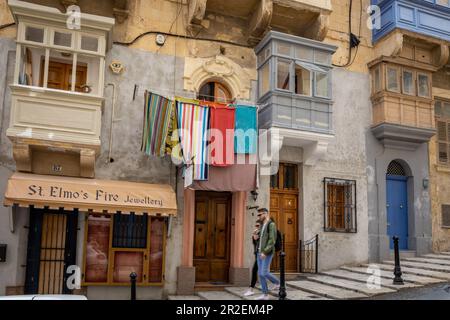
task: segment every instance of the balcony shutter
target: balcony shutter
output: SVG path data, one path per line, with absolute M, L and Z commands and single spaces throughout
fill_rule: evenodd
M 450 205 L 442 205 L 442 226 L 445 227 L 450 227 Z
M 442 163 L 448 163 L 449 159 L 449 150 L 450 132 L 450 125 L 447 125 L 447 122 L 441 121 L 437 121 L 437 126 L 438 144 L 439 162 Z

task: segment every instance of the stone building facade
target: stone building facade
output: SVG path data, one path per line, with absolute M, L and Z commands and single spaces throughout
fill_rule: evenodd
M 286 237 L 289 272 L 301 272 L 307 263 L 299 250 L 302 244 L 318 236 L 318 269 L 324 271 L 344 264 L 365 263 L 382 259 L 390 255 L 386 195 L 386 173 L 391 162 L 396 160 L 405 171 L 410 240 L 406 249 L 420 253 L 447 248 L 449 235 L 441 224 L 441 207 L 446 201 L 446 173 L 434 166 L 436 157 L 434 109 L 431 105 L 433 98 L 449 99 L 444 63 L 447 43 L 435 41 L 433 35 L 418 36 L 433 59 L 421 63 L 422 71 L 433 73 L 433 97 L 418 99 L 429 104 L 429 124 L 413 123 L 419 129 L 406 132 L 406 147 L 388 143 L 375 127 L 389 122 L 385 118 L 375 124 L 373 80 L 373 71 L 380 57 L 395 58 L 401 51 L 407 56 L 409 45 L 395 46 L 400 35 L 375 37 L 367 24 L 370 1 L 306 0 L 287 1 L 143 0 L 115 1 L 26 1 L 0 0 L 0 93 L 0 199 L 5 200 L 18 171 L 31 181 L 44 177 L 66 186 L 75 181 L 86 189 L 92 179 L 106 185 L 108 180 L 150 186 L 170 187 L 178 209 L 152 218 L 151 225 L 159 226 L 162 260 L 157 260 L 161 271 L 154 282 L 141 279 L 138 299 L 163 299 L 170 294 L 185 294 L 224 283 L 241 286 L 247 285 L 254 258 L 250 235 L 255 221 L 253 206 L 269 208 Z M 167 158 L 150 157 L 141 152 L 144 94 L 146 90 L 168 97 L 197 98 L 207 83 L 223 86 L 234 102 L 258 106 L 260 129 L 267 130 L 272 148 L 279 149 L 279 157 L 270 159 L 278 170 L 272 175 L 262 174 L 262 164 L 256 190 L 226 189 L 210 193 L 185 188 L 181 170 Z M 87 83 L 98 97 L 90 99 L 77 91 L 79 84 L 72 81 L 63 107 L 79 101 L 95 110 L 92 114 L 63 112 L 54 109 L 48 114 L 48 98 L 34 104 L 45 106 L 38 115 L 16 121 L 16 95 L 40 96 L 43 88 L 23 89 L 17 59 L 24 60 L 15 41 L 27 48 L 27 31 L 21 27 L 58 17 L 62 21 L 68 17 L 62 13 L 70 3 L 78 5 L 82 14 L 80 35 L 96 33 L 104 47 L 96 52 L 97 64 L 81 57 L 81 67 L 88 66 Z M 41 284 L 33 287 L 29 285 L 30 252 L 35 252 L 29 227 L 34 223 L 34 207 L 14 205 L 17 197 L 12 206 L 0 207 L 0 244 L 7 244 L 6 262 L 0 263 L 0 295 L 50 289 Z M 115 281 L 114 264 L 108 259 L 107 280 L 95 282 L 86 280 L 90 215 L 100 226 L 102 219 L 114 219 L 116 207 L 106 205 L 98 210 L 77 210 L 74 264 L 81 267 L 82 292 L 92 299 L 129 299 L 128 282 Z M 224 275 L 216 279 L 211 273 L 199 275 L 200 261 L 213 265 L 215 257 L 196 257 L 201 226 L 198 222 L 199 203 L 212 199 L 227 206 L 228 231 Z M 35 134 L 44 127 L 63 134 L 59 140 Z M 358 48 L 349 48 L 349 25 L 360 41 Z M 108 252 L 119 260 L 120 250 L 110 244 Z M 150 270 L 141 272 L 151 278 L 152 261 L 140 264 Z M 32 126 L 30 140 L 19 130 Z M 87 52 L 73 44 L 75 53 L 83 57 Z M 40 210 L 58 210 L 50 203 Z M 414 33 L 400 36 L 414 41 Z M 122 70 L 113 73 L 112 64 Z M 414 63 L 404 57 L 402 64 Z M 383 64 L 399 62 L 379 60 Z M 99 76 L 88 75 L 94 69 Z M 429 188 L 423 185 L 429 178 Z

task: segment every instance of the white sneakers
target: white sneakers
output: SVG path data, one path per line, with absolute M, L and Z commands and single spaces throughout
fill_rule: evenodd
M 263 294 L 263 295 L 257 297 L 255 300 L 270 300 L 269 295 L 267 295 Z
M 272 283 L 268 285 L 268 290 L 271 291 L 276 290 L 274 291 L 279 291 L 280 285 L 278 284 L 274 284 Z
M 249 288 L 243 295 L 247 297 L 255 294 L 253 290 L 253 288 Z

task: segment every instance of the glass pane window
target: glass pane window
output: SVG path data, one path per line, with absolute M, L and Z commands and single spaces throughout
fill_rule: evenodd
M 25 40 L 39 43 L 43 43 L 44 41 L 44 36 L 45 32 L 44 28 L 33 27 L 31 26 L 27 26 L 25 30 Z
M 297 47 L 296 48 L 295 53 L 295 57 L 298 59 L 310 61 L 314 60 L 313 59 L 313 51 L 312 49 L 301 46 Z
M 343 232 L 356 233 L 357 231 L 356 216 L 356 181 L 330 178 L 325 178 L 324 182 L 325 194 L 325 231 L 338 232 Z
M 72 47 L 72 34 L 55 31 L 54 34 L 53 44 L 57 46 L 70 47 Z
M 398 92 L 399 92 L 399 78 L 398 69 L 396 68 L 387 67 L 387 89 L 391 91 Z
M 81 50 L 89 51 L 94 52 L 98 52 L 99 43 L 98 42 L 98 38 L 94 37 L 86 36 L 83 35 L 81 38 Z
M 328 74 L 322 73 L 316 73 L 316 96 L 325 97 L 329 97 L 329 87 Z
M 430 91 L 429 76 L 425 74 L 418 74 L 418 95 L 422 97 L 429 97 L 430 95 Z
M 284 169 L 283 188 L 286 189 L 297 189 L 297 179 L 296 174 L 297 170 L 295 165 L 284 165 Z
M 274 189 L 279 189 L 279 174 L 277 173 L 278 174 L 271 175 L 271 188 Z
M 103 215 L 89 215 L 87 223 L 87 237 L 85 259 L 85 282 L 92 283 L 98 283 L 107 282 L 109 250 L 109 241 L 111 221 L 111 217 Z
M 43 87 L 43 84 L 41 80 L 44 76 L 45 64 L 45 50 L 41 48 L 37 48 L 25 47 L 21 46 L 21 55 L 17 83 L 21 85 Z
M 381 89 L 381 76 L 380 67 L 376 67 L 373 74 L 374 78 L 374 92 L 379 92 Z
M 289 90 L 290 86 L 290 62 L 287 62 L 282 60 L 278 60 L 277 65 L 277 88 L 285 90 Z
M 260 88 L 260 97 L 262 96 L 270 90 L 270 66 L 268 61 L 260 70 L 259 74 Z
M 135 252 L 117 251 L 114 255 L 114 261 L 113 282 L 118 283 L 130 283 L 130 274 L 134 271 L 137 275 L 136 281 L 139 283 L 143 281 L 143 272 L 144 252 Z
M 414 73 L 411 71 L 404 70 L 403 73 L 403 92 L 404 94 L 415 95 L 415 84 Z
M 311 72 L 308 70 L 297 65 L 295 67 L 295 93 L 298 94 L 311 96 Z

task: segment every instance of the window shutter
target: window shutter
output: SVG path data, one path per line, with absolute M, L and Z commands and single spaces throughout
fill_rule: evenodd
M 450 205 L 442 205 L 442 226 L 445 227 L 450 227 Z
M 448 161 L 448 152 L 449 152 L 448 148 L 448 144 L 444 143 L 440 143 L 438 144 L 439 150 L 439 162 L 443 163 L 447 163 Z
M 441 141 L 448 141 L 447 138 L 450 138 L 450 127 L 448 131 L 447 128 L 447 123 L 443 121 L 437 121 L 437 128 L 438 140 Z

